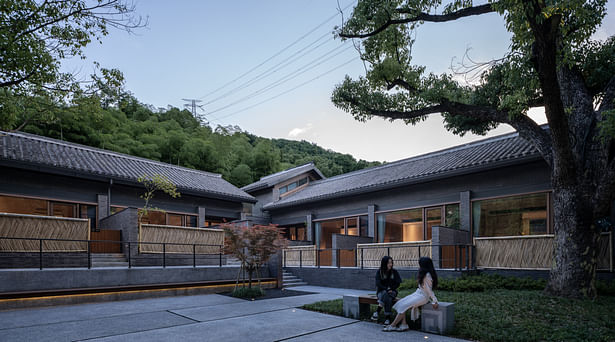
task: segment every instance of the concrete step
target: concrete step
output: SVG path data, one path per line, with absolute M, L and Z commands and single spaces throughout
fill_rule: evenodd
M 283 281 L 285 282 L 287 281 L 300 280 L 300 278 L 294 276 L 290 277 L 283 276 Z
M 299 286 L 309 285 L 305 282 L 299 282 L 297 283 L 288 284 L 284 283 L 283 286 L 285 288 Z
M 284 285 L 288 284 L 303 283 L 303 280 L 301 279 L 296 279 L 292 280 L 284 281 L 283 282 Z
M 128 263 L 126 262 L 124 263 L 92 263 L 92 267 L 126 267 L 126 268 L 128 267 Z

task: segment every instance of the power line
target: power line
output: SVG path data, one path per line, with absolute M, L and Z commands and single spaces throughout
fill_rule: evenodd
M 296 58 L 283 66 L 276 69 L 279 66 L 298 54 L 309 48 L 311 46 L 330 34 L 331 33 L 325 33 L 307 46 L 288 57 L 277 64 L 276 64 L 240 85 L 213 99 L 208 101 L 206 104 L 210 104 L 216 101 L 226 97 L 234 93 L 239 90 L 243 89 L 251 85 L 260 80 L 268 77 L 277 71 L 294 62 L 300 58 L 313 51 L 314 51 L 323 45 L 329 42 L 329 40 L 325 41 L 314 48 Z
M 325 75 L 330 73 L 356 60 L 356 56 L 347 61 L 319 75 L 290 89 L 252 105 L 231 113 L 227 115 L 215 118 L 215 122 L 216 121 L 220 122 L 220 120 L 237 114 L 242 112 L 253 108 L 264 103 L 275 99 L 297 89 L 303 86 L 320 78 Z
M 203 99 L 214 94 L 247 75 L 281 54 L 304 39 L 312 33 L 329 22 L 337 17 L 338 13 L 336 12 L 335 14 L 325 20 L 290 44 L 285 47 L 273 55 L 254 67 L 232 80 L 226 83 L 220 87 L 205 95 L 198 99 Z M 356 2 L 356 0 L 350 3 L 340 11 L 344 11 Z
M 347 51 L 353 47 L 351 45 L 335 54 L 329 58 L 326 58 L 332 53 L 344 46 L 345 45 L 339 45 L 339 46 L 316 58 L 304 65 L 286 75 L 271 83 L 231 103 L 215 109 L 207 113 L 212 114 L 245 101 L 279 86 L 317 67 L 335 57 Z

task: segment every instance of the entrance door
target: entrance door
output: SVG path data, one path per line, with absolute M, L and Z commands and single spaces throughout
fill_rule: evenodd
M 91 242 L 91 253 L 122 253 L 121 234 L 121 230 L 101 230 L 97 232 L 91 232 L 90 240 L 99 240 L 112 241 L 110 242 Z

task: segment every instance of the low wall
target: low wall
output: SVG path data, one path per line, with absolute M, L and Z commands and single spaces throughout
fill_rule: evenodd
M 211 246 L 194 246 L 196 254 L 212 254 L 219 253 L 224 241 L 225 232 L 221 229 L 201 228 L 195 228 L 175 226 L 161 225 L 141 224 L 139 230 L 139 242 L 169 243 L 166 247 L 166 253 L 170 253 L 189 254 L 193 253 L 193 245 L 174 245 L 171 243 L 188 244 L 213 245 Z M 157 244 L 147 244 L 139 243 L 139 249 L 140 253 L 163 253 L 163 245 Z
M 309 284 L 315 286 L 335 287 L 352 289 L 369 290 L 375 292 L 375 276 L 378 269 L 337 268 L 329 267 L 322 268 L 308 267 L 299 268 L 295 267 L 285 268 L 285 269 Z M 417 270 L 397 269 L 402 279 L 416 279 L 417 274 Z M 452 271 L 438 271 L 439 278 L 456 278 L 463 273 Z
M 418 262 L 419 258 L 425 256 L 432 257 L 432 252 L 431 241 L 427 240 L 425 241 L 405 242 L 381 243 L 361 244 L 357 245 L 357 264 L 360 268 L 363 262 L 363 267 L 378 268 L 383 257 L 388 255 L 392 257 L 396 266 L 401 267 L 418 267 Z
M 333 287 L 375 291 L 375 279 L 376 269 L 336 268 L 329 267 L 325 268 L 306 267 L 302 268 L 294 267 L 284 268 L 310 285 L 317 286 Z M 491 269 L 489 270 L 480 270 L 480 274 L 499 274 L 503 276 L 525 278 L 527 277 L 535 279 L 547 279 L 550 271 L 538 270 L 505 270 Z M 462 276 L 463 272 L 448 270 L 437 270 L 438 277 L 441 279 L 454 279 Z M 417 274 L 417 270 L 397 269 L 402 279 L 416 279 Z M 596 278 L 602 280 L 615 281 L 615 273 L 607 272 L 598 272 Z
M 286 266 L 316 266 L 316 245 L 307 245 L 305 246 L 294 246 L 288 247 L 283 250 L 283 260 Z
M 546 270 L 550 269 L 553 262 L 553 235 L 528 235 L 530 236 L 498 237 L 488 237 L 474 238 L 476 249 L 476 267 L 483 268 L 514 269 L 527 269 Z M 612 253 L 613 249 L 611 232 L 600 234 L 598 246 L 598 251 L 597 270 L 613 271 L 613 260 Z
M 90 225 L 88 219 L 67 218 L 46 216 L 0 213 L 0 237 L 47 239 L 89 240 L 90 236 Z M 0 239 L 0 252 L 37 252 L 41 249 L 40 241 L 32 240 L 22 240 Z M 43 241 L 42 246 L 43 252 L 76 252 L 87 251 L 87 242 L 53 241 Z
M 136 285 L 163 284 L 174 283 L 222 280 L 233 280 L 237 278 L 239 267 L 178 267 L 176 268 L 141 268 L 123 269 L 119 268 L 109 269 L 55 269 L 33 270 L 0 270 L 0 292 L 35 291 L 62 289 L 105 287 Z M 261 274 L 263 278 L 270 276 L 267 268 L 261 268 Z

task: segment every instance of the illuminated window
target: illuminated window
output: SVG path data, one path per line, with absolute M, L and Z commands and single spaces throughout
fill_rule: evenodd
M 472 202 L 472 223 L 475 236 L 480 237 L 503 236 L 535 235 L 547 233 L 547 193 L 538 193 L 540 194 L 523 195 L 476 201 Z

